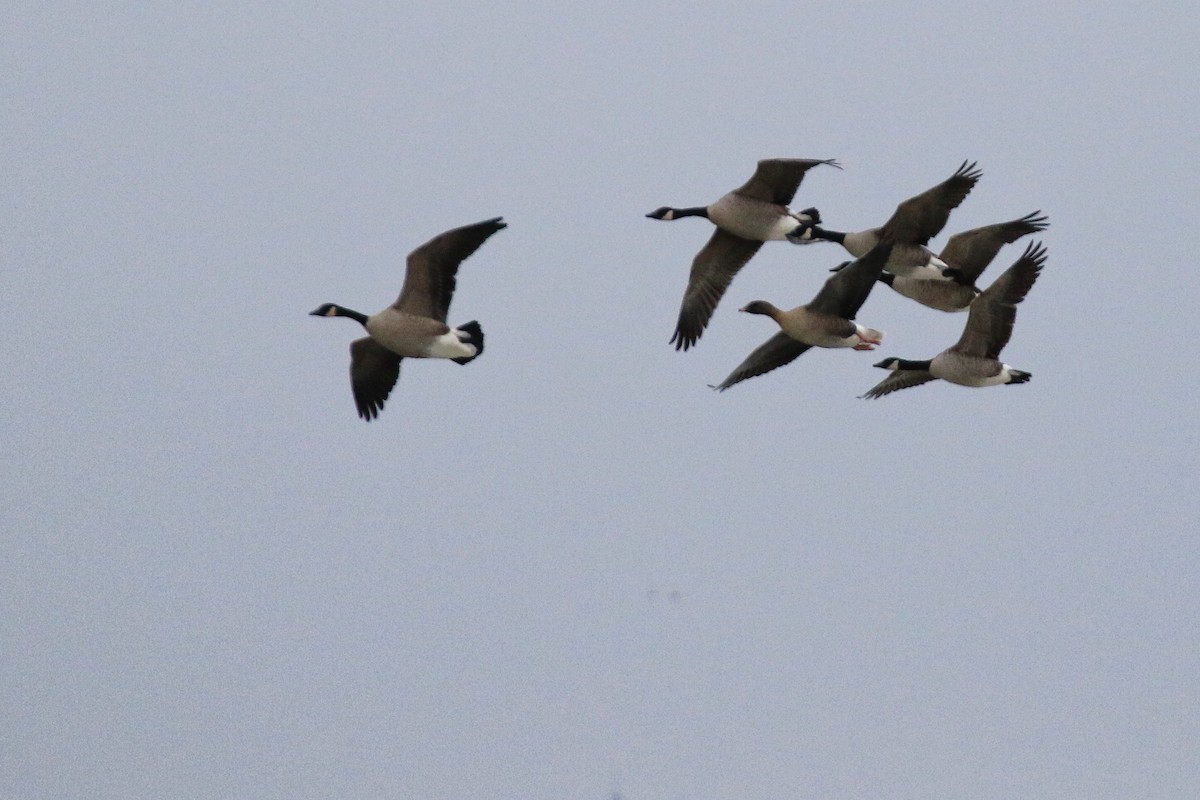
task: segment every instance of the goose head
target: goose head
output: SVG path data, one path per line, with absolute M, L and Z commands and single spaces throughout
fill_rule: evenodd
M 313 316 L 332 317 L 344 317 L 352 319 L 358 322 L 365 327 L 368 321 L 367 315 L 332 303 L 326 303 L 309 313 Z
M 903 370 L 908 371 L 925 371 L 930 370 L 931 360 L 926 360 L 920 361 L 903 359 L 895 357 L 889 357 L 873 365 L 875 367 L 895 371 Z
M 774 317 L 779 313 L 779 309 L 769 302 L 761 300 L 755 300 L 738 310 L 745 313 L 764 315 Z

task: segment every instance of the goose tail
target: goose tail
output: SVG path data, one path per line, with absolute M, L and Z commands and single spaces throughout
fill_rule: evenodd
M 473 320 L 464 324 L 458 326 L 456 329 L 459 335 L 459 339 L 464 343 L 473 345 L 476 349 L 475 354 L 471 356 L 451 359 L 456 363 L 461 364 L 465 364 L 469 363 L 483 353 L 484 347 L 484 335 L 481 327 L 478 321 Z

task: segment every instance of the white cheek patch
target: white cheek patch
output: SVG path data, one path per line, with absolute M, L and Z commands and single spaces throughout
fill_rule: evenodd
M 324 314 L 330 317 L 337 316 L 337 307 L 332 307 Z
M 673 220 L 675 216 L 675 212 L 672 210 L 668 210 L 662 219 L 668 221 Z

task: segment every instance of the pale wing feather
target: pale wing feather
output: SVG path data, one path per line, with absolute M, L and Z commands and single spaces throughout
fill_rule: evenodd
M 827 165 L 842 169 L 835 159 L 816 160 L 812 159 L 765 159 L 759 161 L 755 172 L 749 181 L 734 192 L 749 198 L 784 206 L 790 204 L 808 169 L 820 165 Z
M 947 180 L 899 204 L 896 210 L 881 230 L 881 234 L 890 237 L 899 242 L 924 245 L 941 231 L 947 222 L 950 212 L 962 202 L 982 175 L 975 162 L 968 164 L 965 160 L 958 170 Z
M 447 231 L 430 240 L 410 253 L 407 259 L 406 277 L 403 288 L 393 307 L 404 312 L 445 322 L 456 284 L 456 274 L 461 262 L 471 255 L 492 235 L 507 225 L 498 217 Z
M 916 386 L 934 380 L 934 376 L 926 370 L 898 370 L 893 372 L 861 396 L 859 398 L 874 399 L 899 390 Z
M 791 362 L 808 350 L 811 346 L 800 342 L 780 331 L 758 347 L 720 384 L 712 388 L 723 391 L 744 380 L 764 374 Z
M 1016 316 L 1016 305 L 1022 301 L 1037 279 L 1045 262 L 1047 252 L 1041 242 L 1034 242 L 1029 245 L 1023 255 L 971 303 L 967 322 L 961 338 L 951 349 L 965 355 L 996 359 L 1010 339 Z
M 717 228 L 710 239 L 694 258 L 678 319 L 676 329 L 671 341 L 677 349 L 685 350 L 694 345 L 707 325 L 717 305 L 737 272 L 748 262 L 761 246 L 762 242 L 747 240 Z
M 835 272 L 825 283 L 811 302 L 807 305 L 809 309 L 835 315 L 852 321 L 872 290 L 889 259 L 893 245 L 889 240 L 877 245 L 866 255 Z
M 1044 230 L 1048 227 L 1048 218 L 1036 211 L 1019 219 L 980 227 L 959 233 L 951 237 L 939 257 L 952 267 L 956 268 L 963 274 L 958 280 L 966 285 L 973 285 L 978 278 L 994 259 L 1003 245 L 1012 243 L 1023 236 Z
M 350 374 L 353 393 L 359 416 L 368 421 L 378 416 L 398 378 L 402 358 L 367 336 L 353 341 L 350 346 L 351 356 Z

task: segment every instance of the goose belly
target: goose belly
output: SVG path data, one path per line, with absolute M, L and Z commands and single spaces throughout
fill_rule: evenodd
M 936 280 L 949 281 L 942 272 L 948 265 L 924 246 L 912 244 L 897 244 L 894 248 L 889 262 L 885 265 L 885 269 L 897 276 L 921 280 Z
M 951 353 L 938 355 L 931 362 L 929 371 L 935 377 L 956 384 L 969 387 L 983 387 L 1004 384 L 1010 380 L 1009 367 L 993 359 Z
M 453 358 L 475 355 L 474 347 L 463 343 L 454 330 L 434 319 L 400 313 L 391 308 L 369 318 L 366 325 L 367 330 L 376 341 L 398 355 L 413 358 Z
M 915 277 L 895 277 L 890 286 L 898 293 L 928 307 L 946 312 L 964 311 L 976 295 L 973 289 L 952 281 L 923 279 Z
M 802 307 L 790 311 L 780 322 L 780 327 L 792 338 L 807 345 L 825 348 L 836 348 L 853 347 L 861 343 L 860 327 L 853 322 L 835 315 L 816 312 Z
M 785 240 L 787 234 L 795 231 L 799 224 L 798 220 L 787 212 L 786 208 L 770 203 L 728 195 L 709 207 L 709 219 L 720 228 L 739 237 L 754 241 L 766 241 Z

